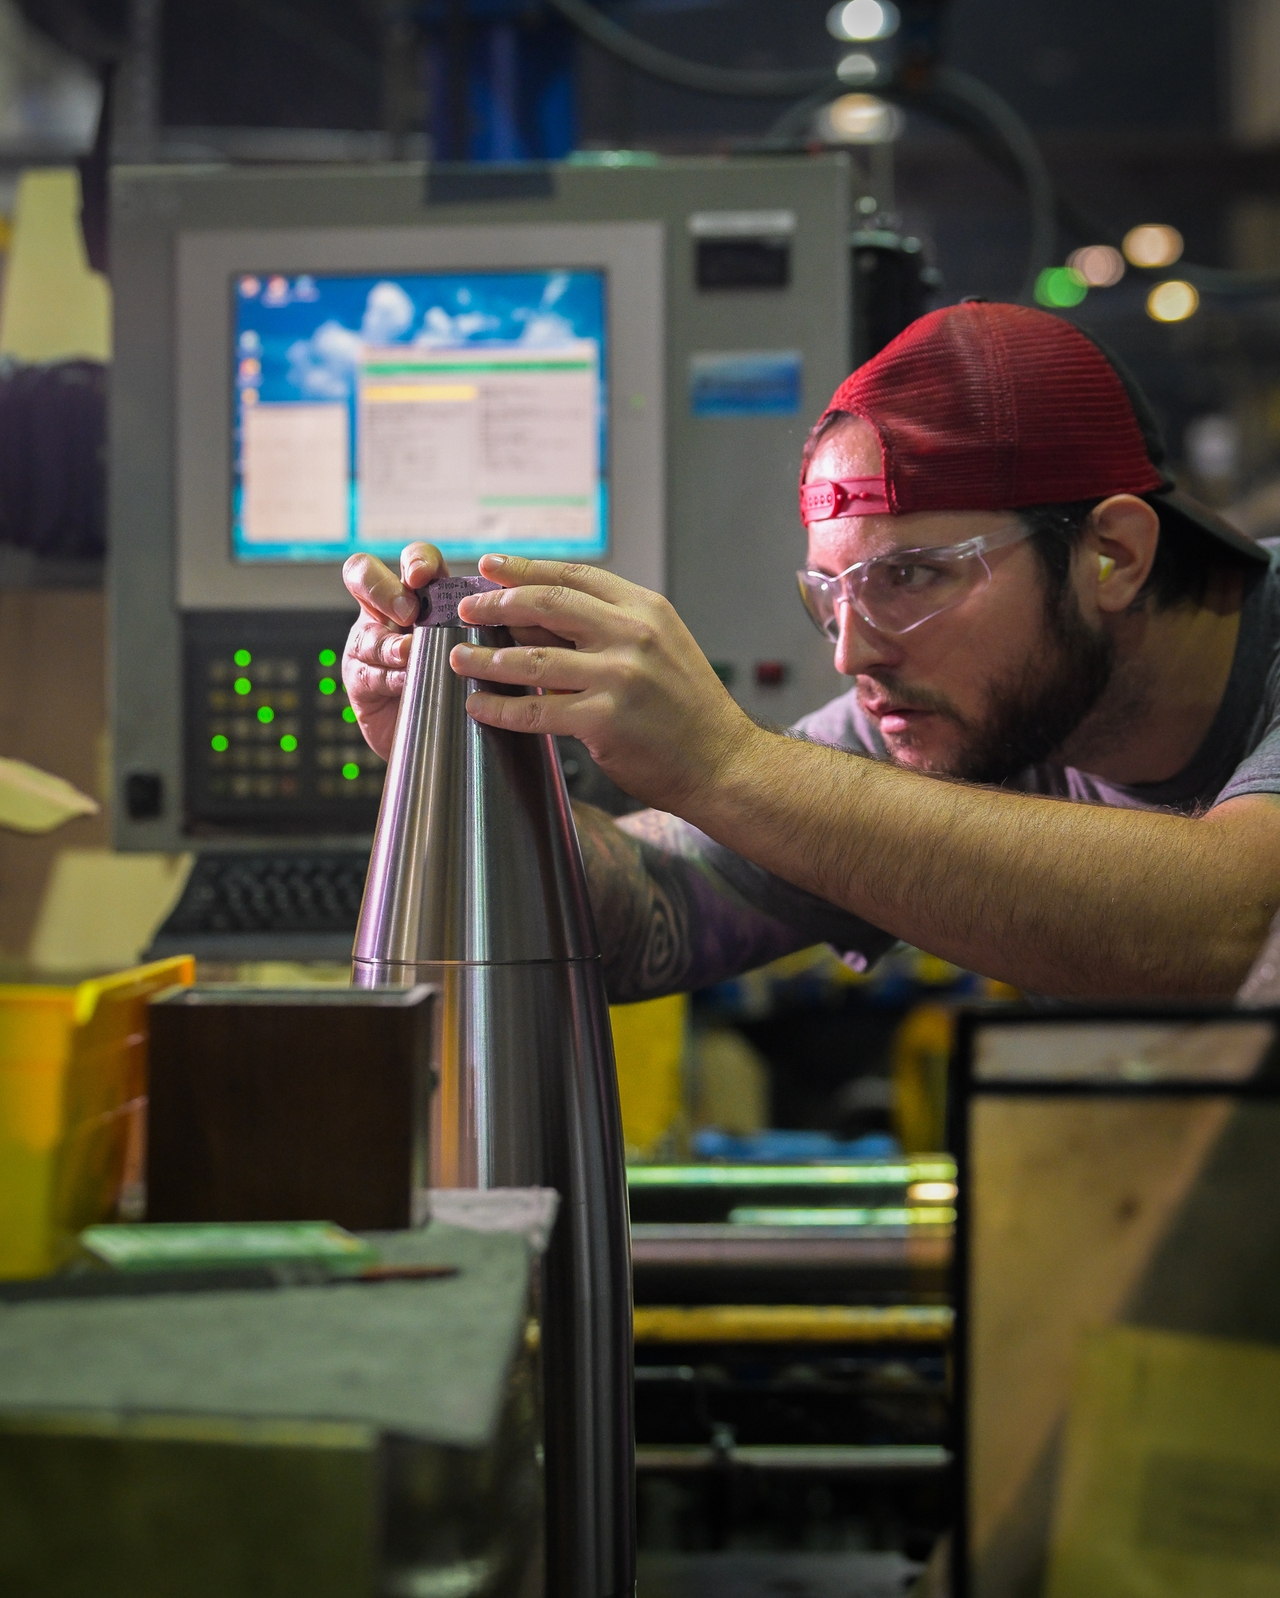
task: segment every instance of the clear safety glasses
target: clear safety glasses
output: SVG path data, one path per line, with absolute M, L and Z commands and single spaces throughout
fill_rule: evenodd
M 885 634 L 903 635 L 942 612 L 957 605 L 990 582 L 991 573 L 984 554 L 1029 538 L 1031 532 L 1022 522 L 1012 522 L 994 531 L 950 546 L 898 550 L 852 565 L 835 575 L 805 570 L 797 572 L 801 601 L 816 627 L 832 642 L 839 640 L 839 605 L 849 604 L 872 629 Z

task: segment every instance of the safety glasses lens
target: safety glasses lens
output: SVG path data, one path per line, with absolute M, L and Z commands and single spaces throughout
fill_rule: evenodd
M 989 571 L 979 555 L 952 556 L 927 551 L 911 553 L 910 558 L 896 558 L 871 561 L 854 575 L 853 598 L 859 609 L 878 629 L 895 633 L 906 632 L 943 611 L 958 605 L 989 578 Z
M 953 555 L 938 551 L 908 551 L 902 555 L 873 560 L 835 578 L 807 570 L 797 573 L 801 600 L 814 625 L 833 643 L 839 638 L 839 605 L 852 605 L 867 624 L 878 632 L 896 635 L 905 634 L 940 613 L 961 603 L 990 579 L 990 570 L 980 553 Z
M 839 626 L 835 605 L 840 589 L 839 581 L 824 578 L 817 574 L 804 571 L 797 573 L 799 594 L 806 611 L 817 630 L 832 643 L 838 640 Z

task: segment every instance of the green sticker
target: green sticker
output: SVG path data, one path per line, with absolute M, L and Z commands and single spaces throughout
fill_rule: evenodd
M 310 1261 L 357 1269 L 377 1259 L 376 1252 L 368 1244 L 332 1222 L 303 1222 L 225 1223 L 159 1223 L 132 1225 L 95 1225 L 80 1233 L 81 1246 L 107 1264 L 124 1271 L 213 1268 Z

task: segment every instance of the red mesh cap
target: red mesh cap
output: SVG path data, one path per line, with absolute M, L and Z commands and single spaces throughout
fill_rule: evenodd
M 838 388 L 828 408 L 862 416 L 876 429 L 884 454 L 885 498 L 893 514 L 927 510 L 999 510 L 1104 497 L 1114 493 L 1142 494 L 1172 486 L 1153 461 L 1124 383 L 1098 347 L 1063 318 L 1017 305 L 971 302 L 932 312 L 918 319 Z
M 1175 517 L 1244 555 L 1266 562 L 1268 553 L 1210 509 L 1177 489 L 1164 467 L 1164 448 L 1154 416 L 1136 384 L 1085 334 L 1061 317 L 1017 305 L 971 301 L 923 315 L 840 385 L 825 413 L 844 410 L 867 420 L 876 431 L 883 451 L 883 491 L 862 479 L 831 485 L 834 504 L 819 503 L 812 484 L 808 507 L 802 483 L 801 514 L 806 523 L 834 515 L 973 510 L 1007 510 L 1132 494 L 1149 497 L 1163 518 Z

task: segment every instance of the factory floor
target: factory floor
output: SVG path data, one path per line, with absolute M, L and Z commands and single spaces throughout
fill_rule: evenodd
M 640 1554 L 636 1598 L 907 1598 L 923 1567 L 896 1553 L 729 1552 L 686 1554 Z

